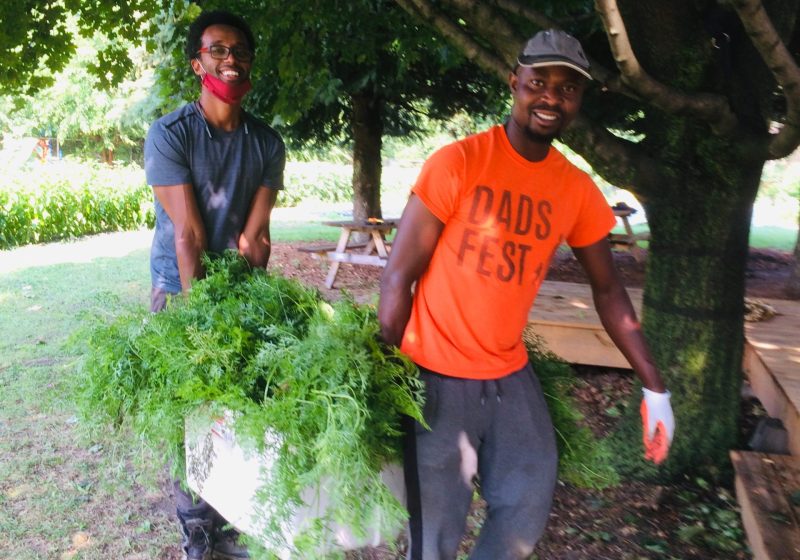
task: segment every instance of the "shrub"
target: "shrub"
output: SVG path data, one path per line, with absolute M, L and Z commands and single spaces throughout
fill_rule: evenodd
M 96 163 L 65 160 L 53 164 L 37 165 L 11 172 L 0 185 L 0 249 L 33 243 L 40 243 L 98 233 L 139 229 L 145 227 L 153 227 L 155 219 L 152 190 L 147 185 L 142 168 L 137 165 L 112 166 Z M 286 207 L 297 206 L 301 201 L 314 200 L 326 203 L 340 203 L 352 200 L 351 178 L 353 169 L 349 165 L 324 162 L 288 162 L 285 175 L 285 189 L 278 198 L 277 206 Z
M 0 249 L 31 243 L 38 243 L 104 232 L 137 229 L 154 225 L 154 212 L 152 206 L 152 192 L 146 185 L 140 168 L 135 166 L 115 167 L 64 162 L 60 164 L 12 172 L 0 192 Z
M 335 163 L 319 162 L 288 162 L 284 179 L 286 188 L 281 193 L 276 204 L 281 207 L 293 207 L 306 200 L 315 200 L 330 203 L 346 202 L 352 199 L 352 167 Z
M 587 426 L 582 424 L 583 417 L 570 393 L 576 381 L 571 366 L 546 348 L 546 343 L 528 327 L 523 335 L 530 361 L 542 387 L 555 430 L 559 453 L 559 478 L 578 487 L 601 489 L 619 484 L 619 475 L 613 465 L 610 448 L 606 440 L 597 440 Z

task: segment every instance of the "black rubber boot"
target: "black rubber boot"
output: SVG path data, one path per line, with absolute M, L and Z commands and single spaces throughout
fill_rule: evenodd
M 215 560 L 245 560 L 250 558 L 249 554 L 245 545 L 240 542 L 240 533 L 228 523 L 219 513 L 215 511 L 214 522 L 214 548 L 212 558 Z
M 184 560 L 210 560 L 213 546 L 211 539 L 213 532 L 213 522 L 209 507 L 198 507 L 183 511 L 177 509 L 177 515 L 180 523 L 182 535 L 182 547 Z

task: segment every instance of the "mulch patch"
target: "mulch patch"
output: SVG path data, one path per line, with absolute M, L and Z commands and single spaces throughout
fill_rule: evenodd
M 318 288 L 326 297 L 337 298 L 342 288 L 353 295 L 360 301 L 371 302 L 376 301 L 381 269 L 377 267 L 341 265 L 334 289 L 328 290 L 324 285 L 328 264 L 327 260 L 296 250 L 300 247 L 314 242 L 284 243 L 274 243 L 270 266 L 280 270 L 285 275 L 300 280 L 307 284 Z M 748 256 L 746 275 L 746 291 L 748 297 L 759 298 L 787 299 L 784 288 L 790 274 L 793 263 L 793 255 L 788 252 L 766 249 L 751 249 Z M 569 250 L 558 250 L 551 263 L 547 279 L 566 282 L 587 283 L 588 279 L 577 260 Z M 615 251 L 613 255 L 617 269 L 626 286 L 640 288 L 644 286 L 647 261 L 637 262 L 629 253 Z

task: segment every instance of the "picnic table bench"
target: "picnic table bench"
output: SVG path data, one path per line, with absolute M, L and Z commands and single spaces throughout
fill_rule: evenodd
M 624 233 L 609 233 L 608 239 L 612 248 L 630 252 L 633 257 L 639 262 L 643 261 L 645 257 L 644 250 L 638 245 L 639 241 L 649 240 L 649 233 L 635 234 L 629 221 L 629 217 L 638 211 L 634 208 L 630 207 L 624 203 L 618 203 L 611 207 L 615 216 L 621 220 L 624 229 Z
M 337 243 L 320 243 L 320 244 L 301 246 L 296 249 L 302 252 L 309 253 L 319 256 L 325 256 L 330 252 L 336 251 L 337 247 Z M 359 242 L 355 243 L 347 243 L 346 250 L 350 251 L 358 249 L 362 249 L 367 246 L 367 242 Z
M 385 239 L 397 226 L 399 220 L 391 219 L 386 220 L 373 218 L 365 220 L 327 221 L 323 224 L 341 229 L 338 242 L 334 244 L 321 244 L 299 247 L 300 251 L 306 252 L 326 257 L 330 262 L 325 284 L 328 289 L 333 287 L 341 263 L 385 267 L 390 250 L 390 245 Z M 369 237 L 366 242 L 353 239 L 354 234 L 365 234 Z

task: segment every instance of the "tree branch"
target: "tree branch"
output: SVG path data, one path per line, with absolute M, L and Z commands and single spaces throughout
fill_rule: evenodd
M 489 41 L 496 51 L 503 54 L 508 54 L 508 65 L 512 66 L 522 42 L 525 38 L 520 38 L 519 34 L 508 22 L 506 18 L 500 16 L 496 11 L 489 7 L 487 2 L 478 0 L 445 0 L 446 3 L 454 7 L 461 16 L 469 20 L 470 26 L 488 31 L 481 35 Z M 468 19 L 465 14 L 471 14 Z
M 786 121 L 778 134 L 774 135 L 768 147 L 769 158 L 778 159 L 787 156 L 794 151 L 800 143 L 800 70 L 773 25 L 760 0 L 732 0 L 732 4 L 738 15 L 748 35 L 783 91 L 787 106 Z
M 565 132 L 563 139 L 568 146 L 583 157 L 605 180 L 619 188 L 629 190 L 642 199 L 645 195 L 644 188 L 654 185 L 653 178 L 657 173 L 649 172 L 647 180 L 642 180 L 642 172 L 654 169 L 655 165 L 644 153 L 637 144 L 620 138 L 612 134 L 604 127 L 595 125 L 591 120 L 579 114 Z
M 465 56 L 489 72 L 495 73 L 503 80 L 507 80 L 507 75 L 511 68 L 507 63 L 472 39 L 470 35 L 460 26 L 442 12 L 433 7 L 429 0 L 395 0 L 403 9 L 427 22 L 440 32 L 447 39 L 461 50 Z
M 528 5 L 523 4 L 517 0 L 497 0 L 496 5 L 505 11 L 524 18 L 542 29 L 557 28 L 561 27 L 556 21 L 549 18 L 542 13 L 529 7 Z
M 685 114 L 702 119 L 710 125 L 714 131 L 720 134 L 732 133 L 738 122 L 726 99 L 720 95 L 706 94 L 689 95 L 668 87 L 651 77 L 641 66 L 632 49 L 624 22 L 618 9 L 616 0 L 595 0 L 595 6 L 605 28 L 611 50 L 621 74 L 621 82 L 642 100 L 670 114 L 679 115 Z

